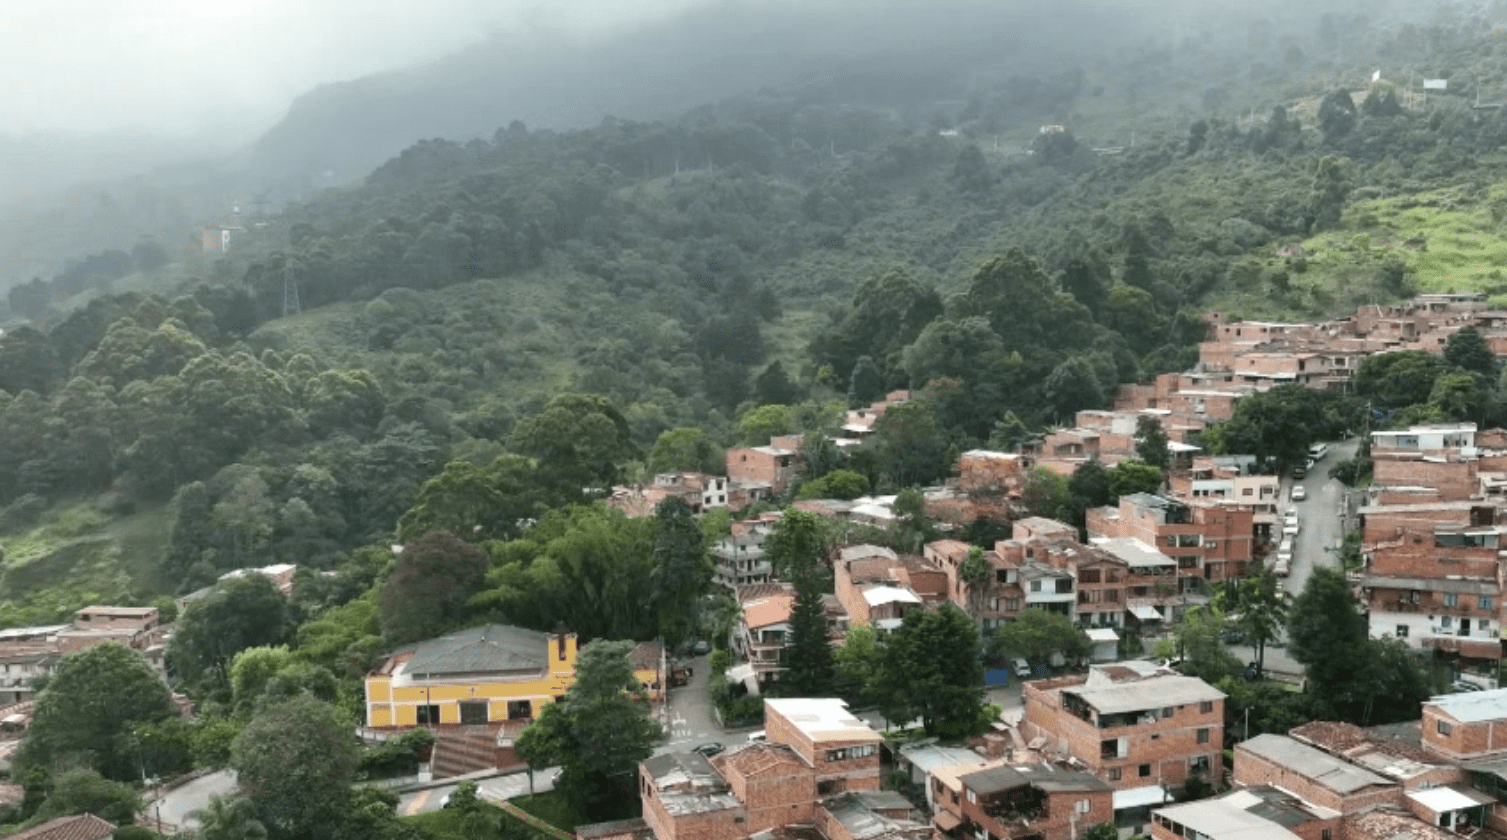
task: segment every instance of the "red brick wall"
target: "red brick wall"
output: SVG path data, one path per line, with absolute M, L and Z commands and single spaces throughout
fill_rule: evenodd
M 1111 791 L 1085 791 L 1048 794 L 1047 802 L 1047 816 L 1031 822 L 1027 828 L 1029 832 L 1038 832 L 1047 840 L 1071 840 L 1082 837 L 1089 828 L 1104 822 L 1112 822 L 1114 818 Z M 1005 826 L 984 812 L 985 799 L 975 796 L 971 802 L 965 782 L 965 791 L 960 803 L 965 820 L 971 820 L 986 829 L 994 837 L 1011 837 L 1022 828 L 1017 821 Z M 1075 804 L 1088 799 L 1089 809 L 1074 820 Z
M 1382 804 L 1403 805 L 1402 787 L 1396 784 L 1370 786 L 1349 794 L 1341 794 L 1314 782 L 1295 770 L 1280 766 L 1250 752 L 1237 744 L 1235 748 L 1233 783 L 1243 786 L 1271 785 L 1280 787 L 1307 802 L 1347 814 Z
M 730 837 L 746 836 L 746 811 L 742 808 L 731 808 L 706 814 L 671 815 L 665 808 L 652 777 L 640 767 L 640 794 L 643 818 L 653 831 L 657 840 L 723 840 Z
M 1503 717 L 1496 720 L 1466 723 L 1462 723 L 1443 713 L 1438 707 L 1425 704 L 1422 713 L 1422 737 L 1424 747 L 1442 756 L 1455 759 L 1507 752 L 1507 710 L 1503 710 Z M 1441 722 L 1451 730 L 1448 735 L 1440 732 Z
M 1478 484 L 1477 461 L 1458 461 L 1443 463 L 1414 460 L 1410 457 L 1394 459 L 1379 455 L 1373 458 L 1373 484 L 1380 486 L 1419 486 L 1435 488 L 1443 500 L 1466 500 L 1476 492 Z

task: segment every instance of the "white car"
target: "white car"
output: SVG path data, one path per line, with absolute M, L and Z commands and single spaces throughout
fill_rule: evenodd
M 1294 501 L 1302 501 L 1306 499 L 1306 488 L 1302 485 L 1296 485 L 1292 487 L 1291 498 Z

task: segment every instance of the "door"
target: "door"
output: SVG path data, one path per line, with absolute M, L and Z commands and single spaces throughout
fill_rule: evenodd
M 488 703 L 484 701 L 464 701 L 459 703 L 461 725 L 480 725 L 488 722 Z

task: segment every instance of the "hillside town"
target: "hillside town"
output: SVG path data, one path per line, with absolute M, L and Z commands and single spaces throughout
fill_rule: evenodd
M 951 479 L 919 494 L 919 511 L 905 511 L 897 496 L 789 499 L 805 473 L 808 442 L 796 434 L 726 450 L 724 474 L 680 472 L 610 489 L 603 503 L 630 518 L 652 517 L 672 503 L 698 516 L 727 511 L 729 533 L 706 547 L 710 581 L 735 608 L 721 635 L 678 646 L 655 640 L 621 644 L 634 700 L 660 741 L 635 769 L 640 818 L 577 825 L 579 840 L 832 840 L 1157 838 L 1379 840 L 1507 837 L 1507 688 L 1500 688 L 1506 567 L 1498 540 L 1507 532 L 1507 432 L 1466 422 L 1353 429 L 1349 440 L 1305 441 L 1298 463 L 1203 451 L 1200 433 L 1232 418 L 1241 400 L 1286 385 L 1343 392 L 1366 357 L 1397 351 L 1444 352 L 1451 336 L 1470 328 L 1496 354 L 1507 353 L 1507 313 L 1490 310 L 1481 294 L 1428 295 L 1323 324 L 1229 323 L 1213 315 L 1195 369 L 1122 389 L 1112 410 L 1079 411 L 1074 424 L 1024 441 L 1013 451 L 962 451 Z M 422 809 L 433 791 L 474 783 L 484 799 L 508 801 L 498 782 L 548 768 L 530 733 L 558 707 L 571 707 L 588 648 L 570 626 L 544 632 L 497 623 L 465 627 L 384 651 L 364 678 L 363 740 L 377 746 L 419 729 L 430 732 L 401 807 Z M 1217 615 L 1217 644 L 1257 658 L 1240 668 L 1240 680 L 1314 691 L 1322 676 L 1278 652 L 1266 661 L 1253 641 L 1231 638 L 1228 593 L 1264 578 L 1291 614 L 1305 580 L 1335 574 L 1363 615 L 1365 635 L 1451 674 L 1450 691 L 1422 699 L 1418 718 L 1379 725 L 1321 719 L 1252 732 L 1249 700 L 1232 714 L 1231 681 L 1201 679 L 1193 628 Z M 105 644 L 127 648 L 169 686 L 178 683 L 167 654 L 177 627 L 229 585 L 256 585 L 286 600 L 300 583 L 294 565 L 238 569 L 171 604 L 177 625 L 155 607 L 96 605 L 77 611 L 72 623 L 0 630 L 0 753 L 8 759 L 25 740 L 38 697 L 64 659 Z M 929 617 L 959 616 L 968 659 L 981 679 L 966 689 L 976 721 L 941 735 L 928 716 L 892 720 L 886 699 L 792 695 L 798 649 L 813 625 L 841 670 L 850 643 L 898 646 Z M 1032 481 L 1143 460 L 1150 431 L 1164 432 L 1166 469 L 1156 485 L 1083 510 L 1082 525 L 1030 513 Z M 862 446 L 883 415 L 917 396 L 901 390 L 849 413 L 830 443 L 839 450 Z M 790 565 L 785 529 L 806 521 L 842 535 L 805 571 Z M 1360 449 L 1370 461 L 1370 483 L 1353 489 L 1325 473 Z M 1010 632 L 1056 620 L 1072 635 L 1025 649 Z M 903 530 L 920 516 L 935 537 L 907 545 L 864 538 Z M 961 538 L 979 520 L 1008 522 L 1008 530 L 986 548 Z M 36 838 L 91 829 L 59 818 Z M 174 693 L 174 714 L 191 721 L 195 703 Z M 23 788 L 4 784 L 0 796 L 19 802 Z M 1281 647 L 1280 627 L 1258 643 Z M 1355 563 L 1342 557 L 1350 533 Z

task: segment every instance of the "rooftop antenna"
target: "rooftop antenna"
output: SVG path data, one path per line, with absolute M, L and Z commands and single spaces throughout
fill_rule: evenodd
M 284 277 L 284 290 L 282 314 L 284 317 L 301 312 L 301 307 L 298 290 L 294 274 L 291 258 L 285 260 Z

